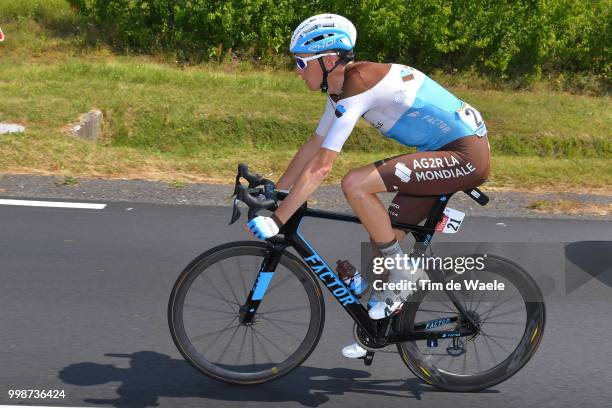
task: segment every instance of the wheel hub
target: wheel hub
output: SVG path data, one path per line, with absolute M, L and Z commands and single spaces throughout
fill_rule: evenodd
M 470 329 L 474 329 L 478 332 L 481 325 L 482 319 L 480 315 L 480 314 L 473 310 L 468 310 L 466 313 L 476 326 L 477 327 L 472 327 L 470 321 L 464 317 L 462 315 L 459 320 L 459 327 L 462 328 Z

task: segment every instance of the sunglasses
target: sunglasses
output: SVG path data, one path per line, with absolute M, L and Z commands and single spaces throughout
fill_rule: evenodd
M 324 54 L 318 54 L 313 56 L 307 57 L 303 57 L 295 56 L 297 69 L 301 71 L 305 70 L 308 64 L 308 61 L 310 61 L 326 56 L 339 55 L 336 53 L 326 53 Z

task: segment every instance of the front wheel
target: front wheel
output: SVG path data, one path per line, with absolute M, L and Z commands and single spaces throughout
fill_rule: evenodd
M 169 300 L 168 315 L 170 330 L 176 346 L 186 360 L 201 372 L 215 379 L 234 384 L 258 384 L 278 378 L 300 365 L 310 354 L 317 344 L 323 329 L 324 319 L 324 303 L 320 288 L 303 263 L 289 252 L 284 252 L 254 317 L 249 323 L 241 323 L 240 315 L 262 264 L 271 251 L 271 245 L 263 242 L 245 241 L 222 245 L 205 252 L 189 264 L 177 279 Z
M 465 309 L 474 323 L 479 326 L 479 333 L 470 337 L 456 337 L 440 339 L 436 342 L 417 341 L 398 343 L 398 350 L 404 362 L 414 374 L 428 383 L 445 390 L 463 392 L 481 390 L 506 380 L 517 372 L 530 360 L 540 343 L 545 325 L 545 308 L 542 294 L 535 281 L 519 266 L 511 261 L 488 253 L 485 257 L 484 269 L 458 274 L 446 275 L 445 282 L 452 280 L 461 284 L 461 289 L 452 292 Z M 404 307 L 396 322 L 400 332 L 413 332 L 417 330 L 429 332 L 461 330 L 469 325 L 444 291 L 418 291 Z M 476 282 L 485 286 L 474 287 Z M 499 291 L 501 283 L 505 289 Z

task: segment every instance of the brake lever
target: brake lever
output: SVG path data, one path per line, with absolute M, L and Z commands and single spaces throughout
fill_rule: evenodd
M 241 212 L 238 206 L 238 201 L 239 201 L 237 197 L 234 197 L 233 202 L 233 206 L 231 219 L 228 225 L 231 225 L 237 221 L 241 216 Z

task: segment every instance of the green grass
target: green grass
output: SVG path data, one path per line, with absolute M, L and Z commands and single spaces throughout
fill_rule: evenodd
M 313 133 L 325 103 L 324 95 L 307 91 L 303 83 L 290 72 L 255 69 L 247 63 L 178 67 L 172 64 L 155 62 L 156 58 L 111 55 L 105 48 L 85 49 L 77 32 L 78 20 L 64 1 L 0 0 L 0 24 L 8 39 L 0 45 L 0 120 L 22 123 L 28 128 L 24 134 L 0 136 L 0 171 L 61 175 L 67 177 L 142 177 L 167 181 L 178 188 L 181 182 L 197 180 L 229 181 L 239 161 L 249 162 L 259 171 L 271 176 L 279 176 L 296 149 Z M 494 90 L 441 74 L 438 79 L 460 97 L 479 109 L 487 122 L 494 159 L 490 186 L 498 188 L 604 189 L 612 184 L 612 154 L 609 124 L 612 120 L 611 97 L 585 96 L 547 90 L 531 91 Z M 366 123 L 360 123 L 349 139 L 329 180 L 335 183 L 348 169 L 408 150 L 382 137 Z M 64 132 L 67 126 L 91 108 L 102 109 L 105 119 L 102 136 L 97 145 L 81 141 Z
M 148 63 L 132 58 L 119 58 L 109 62 L 85 62 L 76 59 L 54 64 L 7 64 L 0 61 L 0 89 L 5 97 L 1 112 L 5 117 L 25 123 L 32 132 L 57 130 L 93 107 L 101 109 L 107 119 L 104 135 L 108 146 L 132 148 L 181 156 L 192 156 L 208 149 L 225 150 L 253 148 L 259 151 L 296 149 L 313 132 L 325 102 L 322 95 L 307 91 L 300 80 L 285 72 L 267 72 L 228 73 L 213 69 L 180 69 Z M 561 93 L 482 91 L 457 88 L 455 93 L 479 108 L 487 122 L 494 154 L 526 156 L 609 158 L 612 154 L 608 124 L 612 121 L 611 98 L 580 96 Z M 383 138 L 367 124 L 361 123 L 347 142 L 345 152 L 401 152 L 401 146 Z
M 238 161 L 254 162 L 261 171 L 279 174 L 297 148 L 312 134 L 324 105 L 324 97 L 317 93 L 308 92 L 300 80 L 285 72 L 263 72 L 253 71 L 228 73 L 212 67 L 179 69 L 128 57 L 114 57 L 109 62 L 69 59 L 63 62 L 17 64 L 0 61 L 0 93 L 4 96 L 0 112 L 2 119 L 26 124 L 26 134 L 1 137 L 0 142 L 0 170 L 13 172 L 30 171 L 69 174 L 81 177 L 145 177 L 172 180 L 229 179 Z M 598 189 L 610 184 L 611 158 L 608 122 L 612 119 L 609 98 L 578 96 L 563 93 L 482 91 L 457 88 L 455 92 L 479 108 L 487 120 L 494 156 L 493 186 L 525 188 L 539 186 Z M 337 180 L 349 167 L 365 164 L 407 150 L 401 146 L 382 137 L 367 124 L 361 123 L 349 139 L 331 180 Z M 65 133 L 64 128 L 82 113 L 94 107 L 102 110 L 105 118 L 102 136 L 97 146 L 82 142 Z

